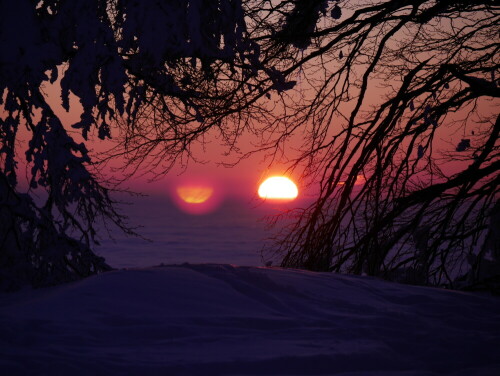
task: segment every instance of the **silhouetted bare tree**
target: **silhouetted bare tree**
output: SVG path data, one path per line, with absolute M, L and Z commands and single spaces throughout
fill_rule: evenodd
M 313 72 L 306 87 L 314 94 L 295 107 L 295 117 L 286 120 L 297 124 L 308 122 L 306 148 L 296 164 L 305 163 L 309 177 L 320 182 L 320 192 L 313 204 L 299 215 L 299 220 L 281 240 L 279 252 L 284 255 L 282 266 L 371 275 L 413 283 L 453 286 L 458 276 L 468 273 L 468 284 L 479 281 L 481 259 L 496 260 L 496 274 L 500 273 L 498 241 L 488 249 L 479 247 L 491 219 L 490 234 L 498 227 L 498 204 L 500 119 L 498 113 L 500 90 L 497 77 L 499 72 L 499 6 L 494 1 L 338 1 L 325 16 L 310 4 L 325 2 L 295 2 L 298 10 L 302 3 L 310 14 L 301 9 L 299 21 L 290 16 L 280 36 L 284 46 L 307 47 L 302 58 L 289 68 Z M 287 27 L 305 19 L 316 25 L 307 42 L 303 34 L 294 35 Z M 309 25 L 300 30 L 313 30 Z

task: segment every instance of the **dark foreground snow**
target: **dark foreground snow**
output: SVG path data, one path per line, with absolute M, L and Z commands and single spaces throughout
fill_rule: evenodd
M 223 265 L 183 265 L 111 272 L 59 287 L 0 295 L 0 368 L 2 375 L 263 375 L 405 375 L 500 375 L 500 299 L 488 296 L 393 284 L 370 278 L 300 271 Z

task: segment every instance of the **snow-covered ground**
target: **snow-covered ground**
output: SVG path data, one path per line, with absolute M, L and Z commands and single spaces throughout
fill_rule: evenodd
M 218 264 L 179 265 L 114 271 L 62 286 L 0 295 L 0 374 L 5 375 L 349 375 L 461 375 L 500 375 L 500 301 L 498 297 L 394 284 L 371 278 L 268 268 L 240 267 Z

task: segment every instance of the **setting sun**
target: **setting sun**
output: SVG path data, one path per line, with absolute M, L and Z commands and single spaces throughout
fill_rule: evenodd
M 259 197 L 266 199 L 280 199 L 291 200 L 295 199 L 298 195 L 298 190 L 296 185 L 293 181 L 288 178 L 280 176 L 275 176 L 267 179 L 259 186 L 258 193 Z
M 200 204 L 205 202 L 212 196 L 213 192 L 213 188 L 209 187 L 199 186 L 181 186 L 176 189 L 179 198 L 185 202 L 191 204 Z

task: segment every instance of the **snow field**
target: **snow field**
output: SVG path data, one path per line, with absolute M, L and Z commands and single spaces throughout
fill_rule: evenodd
M 140 269 L 120 270 L 95 276 L 79 282 L 51 288 L 0 295 L 0 367 L 9 375 L 98 375 L 102 374 L 139 375 L 369 375 L 500 375 L 500 299 L 489 296 L 394 284 L 372 278 L 269 268 L 245 267 L 217 264 L 184 264 Z

